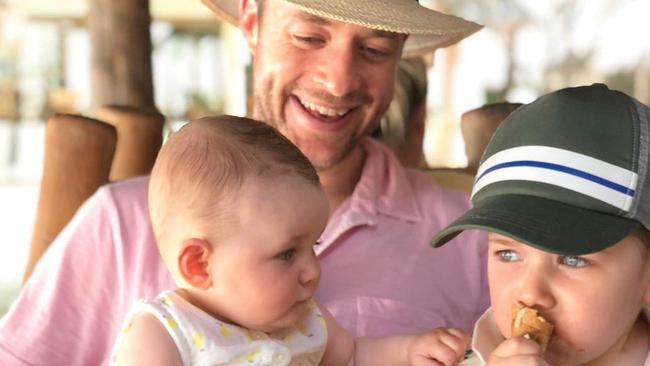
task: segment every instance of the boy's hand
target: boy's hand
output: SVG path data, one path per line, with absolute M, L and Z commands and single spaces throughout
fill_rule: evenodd
M 450 366 L 457 365 L 462 359 L 469 342 L 469 337 L 463 330 L 454 328 L 436 328 L 429 332 L 416 336 L 408 350 L 408 359 L 411 365 L 416 366 Z
M 487 361 L 487 366 L 551 366 L 542 358 L 542 351 L 540 347 L 536 342 L 520 337 L 515 337 L 506 340 L 499 345 L 491 354 Z

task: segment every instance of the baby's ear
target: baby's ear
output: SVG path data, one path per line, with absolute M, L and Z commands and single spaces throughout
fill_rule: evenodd
M 209 260 L 212 250 L 210 243 L 205 240 L 197 239 L 187 239 L 182 245 L 178 259 L 179 272 L 184 281 L 193 287 L 200 289 L 207 289 L 211 284 L 211 278 L 208 269 Z

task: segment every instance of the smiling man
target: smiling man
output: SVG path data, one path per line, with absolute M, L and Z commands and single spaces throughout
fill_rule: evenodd
M 316 249 L 322 268 L 322 279 L 315 296 L 351 334 L 372 336 L 423 331 L 448 325 L 468 330 L 487 306 L 487 289 L 484 274 L 485 237 L 469 232 L 455 239 L 466 243 L 433 250 L 428 246 L 432 236 L 470 206 L 463 194 L 442 189 L 428 175 L 402 167 L 388 148 L 366 136 L 375 129 L 391 101 L 399 57 L 427 52 L 459 41 L 481 27 L 476 24 L 424 8 L 412 0 L 236 0 L 204 0 L 222 18 L 238 24 L 253 55 L 254 95 L 254 117 L 274 126 L 299 147 L 317 169 L 331 207 L 331 217 Z M 88 201 L 43 257 L 9 314 L 0 321 L 0 365 L 104 365 L 122 321 L 134 301 L 151 297 L 174 284 L 158 255 L 147 213 L 147 176 L 104 186 Z

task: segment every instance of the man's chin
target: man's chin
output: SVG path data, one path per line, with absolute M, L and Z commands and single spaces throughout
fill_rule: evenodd
M 298 147 L 307 157 L 318 172 L 326 171 L 342 163 L 345 159 L 351 155 L 352 149 L 339 147 L 335 148 L 322 148 L 317 151 L 314 149 Z

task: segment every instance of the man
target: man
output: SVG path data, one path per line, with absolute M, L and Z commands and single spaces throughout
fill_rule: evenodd
M 254 117 L 272 124 L 301 149 L 317 169 L 333 213 L 317 250 L 322 266 L 322 280 L 316 296 L 352 334 L 369 336 L 427 330 L 439 326 L 457 326 L 469 331 L 475 319 L 487 308 L 487 293 L 483 276 L 484 238 L 472 233 L 458 239 L 467 243 L 434 250 L 428 244 L 437 231 L 468 208 L 466 196 L 441 189 L 425 174 L 402 168 L 390 150 L 366 137 L 378 124 L 393 95 L 394 79 L 400 54 L 415 54 L 456 42 L 480 28 L 473 23 L 425 9 L 412 0 L 266 0 L 258 4 L 248 0 L 214 0 L 209 6 L 231 20 L 239 8 L 239 25 L 254 57 Z M 120 325 L 135 300 L 150 297 L 173 284 L 159 258 L 147 216 L 147 177 L 105 186 L 87 201 L 42 258 L 10 313 L 0 322 L 0 365 L 95 365 L 105 363 Z

